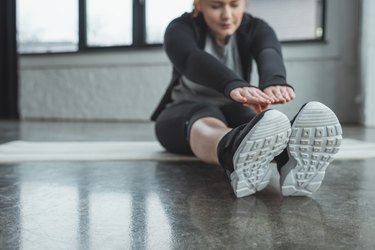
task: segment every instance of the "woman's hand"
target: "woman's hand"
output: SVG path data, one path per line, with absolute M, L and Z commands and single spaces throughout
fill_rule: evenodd
M 264 89 L 264 93 L 274 100 L 273 104 L 283 104 L 292 101 L 296 97 L 293 89 L 287 86 L 271 86 Z
M 252 108 L 258 113 L 259 113 L 267 109 L 268 109 L 268 105 L 275 102 L 276 100 L 269 96 L 259 89 L 254 87 L 243 87 L 241 88 L 237 88 L 233 90 L 230 92 L 230 96 L 233 100 L 241 103 L 245 106 Z
M 292 101 L 296 97 L 293 89 L 289 87 L 285 86 L 271 86 L 261 91 L 260 89 L 253 87 L 244 87 L 235 89 L 230 92 L 230 96 L 233 100 L 241 103 L 245 106 L 253 108 L 257 113 L 263 112 L 264 110 L 268 109 L 269 104 L 281 104 L 286 103 Z
M 242 103 L 247 106 L 250 105 L 260 105 L 265 106 L 263 105 L 268 105 L 276 101 L 277 100 L 269 96 L 259 89 L 254 87 L 242 87 L 234 89 L 230 92 L 230 96 L 234 101 Z

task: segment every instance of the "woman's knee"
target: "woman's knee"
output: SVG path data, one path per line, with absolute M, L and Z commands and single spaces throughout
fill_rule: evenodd
M 191 154 L 192 152 L 190 145 L 190 135 L 193 124 L 195 124 L 198 120 L 198 124 L 202 122 L 207 126 L 217 126 L 225 124 L 225 118 L 218 107 L 209 104 L 197 103 L 188 103 L 183 103 L 172 106 L 164 110 L 157 119 L 155 125 L 155 134 L 161 145 L 170 152 L 182 154 Z
M 186 138 L 185 132 L 180 128 L 186 126 L 183 124 L 181 124 L 181 121 L 166 120 L 160 121 L 157 120 L 155 124 L 155 134 L 160 144 L 168 151 L 173 153 L 182 154 L 192 154 L 190 146 Z

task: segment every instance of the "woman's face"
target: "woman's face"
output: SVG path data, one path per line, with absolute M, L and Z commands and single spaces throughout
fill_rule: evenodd
M 237 29 L 240 25 L 246 8 L 245 0 L 201 0 L 197 7 L 198 11 L 202 12 L 205 20 L 208 26 L 219 44 L 224 44 L 225 38 L 233 34 Z

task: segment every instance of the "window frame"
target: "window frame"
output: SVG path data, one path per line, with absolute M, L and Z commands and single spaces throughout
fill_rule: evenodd
M 283 44 L 295 44 L 314 43 L 323 43 L 323 44 L 327 42 L 326 39 L 326 22 L 327 4 L 327 0 L 320 0 L 322 5 L 321 14 L 321 20 L 322 28 L 323 30 L 322 35 L 320 38 L 312 39 L 303 39 L 289 40 L 285 40 L 279 41 Z
M 133 41 L 132 45 L 108 46 L 87 46 L 87 23 L 86 4 L 86 0 L 78 0 L 78 47 L 77 51 L 49 52 L 41 52 L 31 53 L 33 52 L 22 53 L 18 52 L 18 55 L 26 56 L 43 55 L 78 54 L 95 52 L 118 51 L 127 51 L 142 50 L 160 48 L 162 47 L 162 43 L 148 44 L 146 42 L 146 0 L 133 0 L 133 29 L 132 31 Z M 314 39 L 290 40 L 280 40 L 281 44 L 296 44 L 319 43 L 326 44 L 326 22 L 327 4 L 327 0 L 320 0 L 322 3 L 322 10 L 321 21 L 323 30 L 322 37 Z

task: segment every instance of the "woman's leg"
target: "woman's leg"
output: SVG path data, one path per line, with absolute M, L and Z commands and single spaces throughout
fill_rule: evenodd
M 191 127 L 189 140 L 192 151 L 199 159 L 205 162 L 210 163 L 219 164 L 217 153 L 217 147 L 219 142 L 225 134 L 227 134 L 231 129 L 225 123 L 220 120 L 216 118 L 210 117 L 205 117 L 199 119 L 195 121 Z
M 219 164 L 217 153 L 217 147 L 219 142 L 223 137 L 226 134 L 234 128 L 246 123 L 250 122 L 256 115 L 255 111 L 248 107 L 243 106 L 242 104 L 233 102 L 234 103 L 229 103 L 220 107 L 220 111 L 225 115 L 226 124 L 219 119 L 211 117 L 207 117 L 197 120 L 192 126 L 190 134 L 190 145 L 192 150 L 197 157 L 205 162 Z
M 287 117 L 281 113 L 277 111 L 262 112 L 249 122 L 244 119 L 245 123 L 232 129 L 227 126 L 227 118 L 219 107 L 213 105 L 190 103 L 190 102 L 174 105 L 163 111 L 156 122 L 155 128 L 157 137 L 159 141 L 168 151 L 176 153 L 193 153 L 204 162 L 220 164 L 224 169 L 231 181 L 231 184 L 237 197 L 242 197 L 253 193 L 262 189 L 267 186 L 271 173 L 269 169 L 269 162 L 285 148 L 290 132 L 290 123 Z M 235 119 L 237 121 L 232 123 L 241 123 L 242 121 Z M 232 115 L 238 114 L 236 110 Z
M 239 103 L 234 102 L 221 106 L 220 109 L 223 113 L 226 119 L 227 123 L 229 127 L 234 128 L 246 123 L 250 122 L 257 114 L 252 108 L 246 107 Z
M 180 154 L 190 154 L 195 153 L 197 157 L 206 162 L 213 163 L 217 162 L 216 156 L 212 157 L 213 153 L 216 149 L 217 141 L 229 130 L 221 131 L 221 129 L 226 128 L 226 121 L 224 116 L 218 107 L 213 105 L 189 102 L 185 102 L 169 106 L 161 113 L 156 122 L 155 127 L 156 136 L 163 147 L 170 152 Z M 198 144 L 205 142 L 205 146 L 198 148 Z M 195 150 L 191 150 L 193 146 Z M 197 138 L 199 136 L 202 138 Z

